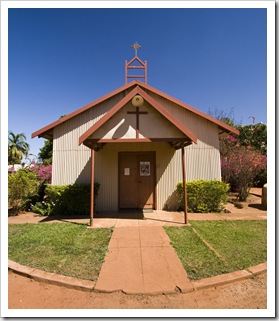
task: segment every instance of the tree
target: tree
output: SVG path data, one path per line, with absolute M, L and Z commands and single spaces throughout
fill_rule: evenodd
M 248 125 L 236 125 L 233 119 L 233 111 L 231 108 L 230 113 L 214 109 L 216 111 L 209 110 L 209 114 L 219 120 L 239 130 L 239 136 L 233 134 L 225 138 L 220 140 L 220 150 L 222 166 L 221 170 L 222 174 L 222 178 L 225 182 L 230 183 L 231 191 L 237 191 L 239 194 L 239 199 L 246 199 L 250 187 L 262 187 L 267 181 L 266 154 L 267 156 L 267 125 L 262 123 L 255 123 L 255 117 L 251 116 L 252 120 L 252 124 Z M 242 167 L 243 171 L 238 170 L 239 165 Z
M 258 149 L 254 149 L 250 146 L 241 146 L 233 136 L 228 136 L 221 141 L 222 150 L 221 155 L 221 165 L 222 177 L 223 181 L 229 183 L 232 191 L 236 191 L 238 194 L 238 199 L 241 201 L 245 201 L 248 197 L 250 188 L 255 184 L 255 179 L 261 172 L 266 170 L 267 166 L 267 160 L 266 156 L 262 154 Z
M 234 117 L 234 112 L 232 107 L 229 112 L 225 112 L 224 110 L 215 109 L 213 112 L 211 108 L 209 108 L 208 114 L 213 117 L 233 127 L 236 127 Z
M 241 123 L 236 123 L 234 119 L 234 113 L 232 108 L 228 113 L 227 111 L 216 109 L 215 110 L 209 109 L 208 114 L 217 119 L 239 130 L 240 133 L 239 136 L 233 135 L 237 140 L 241 146 L 250 146 L 255 149 L 259 150 L 262 154 L 267 155 L 267 125 L 262 123 L 255 123 L 255 117 L 251 116 L 252 124 L 248 125 L 241 125 Z
M 15 134 L 11 131 L 9 131 L 8 140 L 8 163 L 11 164 L 19 164 L 25 155 L 26 158 L 27 156 L 30 148 L 28 143 L 26 142 L 26 138 L 25 134 L 21 133 L 19 134 Z
M 237 126 L 235 127 L 239 130 L 240 134 L 238 138 L 239 143 L 243 146 L 250 146 L 257 150 L 261 151 L 262 154 L 266 155 L 267 153 L 267 125 L 262 123 L 253 124 L 254 124 L 242 126 Z
M 36 197 L 38 193 L 38 187 L 39 183 L 36 174 L 31 171 L 22 169 L 17 172 L 9 174 L 8 177 L 8 197 L 9 205 L 13 210 L 12 212 L 16 215 L 22 210 L 26 210 L 29 202 L 30 203 L 31 199 Z
M 46 140 L 44 143 L 44 145 L 41 149 L 40 147 L 40 152 L 38 154 L 39 159 L 43 162 L 44 165 L 48 165 L 52 164 L 52 159 L 53 143 L 52 141 Z

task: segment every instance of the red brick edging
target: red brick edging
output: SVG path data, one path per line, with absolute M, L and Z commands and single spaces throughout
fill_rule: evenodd
M 95 282 L 93 281 L 77 279 L 75 278 L 42 271 L 37 269 L 28 267 L 12 261 L 8 259 L 8 268 L 14 272 L 37 281 L 62 286 L 73 289 L 89 292 L 95 291 Z M 245 279 L 251 278 L 267 271 L 267 262 L 265 262 L 256 266 L 226 274 L 203 279 L 194 281 L 195 280 L 191 281 L 193 286 L 188 288 L 186 292 L 190 292 L 199 290 L 211 287 L 215 287 L 239 281 Z M 177 293 L 176 289 L 174 289 L 173 293 Z M 185 293 L 185 290 L 182 292 Z

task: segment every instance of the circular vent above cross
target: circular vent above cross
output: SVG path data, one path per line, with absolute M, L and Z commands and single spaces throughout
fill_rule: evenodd
M 132 104 L 136 107 L 137 107 L 141 106 L 144 102 L 144 99 L 139 95 L 135 95 L 137 96 L 134 96 L 132 100 Z

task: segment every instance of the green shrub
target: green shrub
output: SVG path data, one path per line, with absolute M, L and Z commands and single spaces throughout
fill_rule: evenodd
M 22 210 L 27 210 L 32 200 L 39 197 L 38 193 L 38 189 L 39 183 L 36 174 L 30 171 L 24 170 L 19 170 L 15 173 L 8 174 L 8 195 L 9 205 L 13 210 L 16 215 Z
M 188 212 L 199 213 L 219 212 L 223 209 L 223 205 L 227 202 L 227 193 L 229 189 L 229 185 L 223 182 L 216 180 L 209 181 L 203 180 L 199 180 L 197 181 L 193 181 L 187 182 L 186 186 L 187 190 L 187 196 Z M 177 185 L 177 190 L 182 208 L 183 206 L 183 183 L 179 182 Z
M 45 189 L 45 198 L 43 202 L 39 202 L 32 206 L 32 211 L 41 215 L 51 215 L 49 214 L 58 215 L 89 215 L 90 211 L 90 185 L 84 185 L 72 184 L 70 185 L 64 185 L 60 186 L 52 185 L 48 185 Z M 95 204 L 100 184 L 96 183 L 94 185 L 94 202 Z
M 32 212 L 36 213 L 42 216 L 45 216 L 50 214 L 53 208 L 52 204 L 48 202 L 43 201 L 41 202 L 37 202 L 33 205 L 31 205 L 31 208 Z

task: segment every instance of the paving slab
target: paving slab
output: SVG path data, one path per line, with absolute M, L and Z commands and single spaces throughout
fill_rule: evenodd
M 138 229 L 140 240 L 140 246 L 143 247 L 155 247 L 166 246 L 170 246 L 170 241 L 168 236 L 164 230 L 161 226 L 154 226 L 152 227 L 142 226 L 138 228 Z
M 117 219 L 115 218 L 95 218 L 93 221 L 93 228 L 110 228 L 114 227 L 117 221 Z M 89 221 L 87 218 L 87 223 L 89 223 Z
M 176 288 L 176 284 L 171 275 L 171 272 L 169 268 L 168 261 L 165 255 L 164 249 L 161 247 L 142 247 L 141 250 L 142 265 L 143 277 L 143 282 L 145 293 L 159 294 L 162 293 L 171 293 L 175 292 Z
M 133 227 L 129 226 L 131 227 L 123 227 L 115 228 L 109 244 L 109 249 L 112 248 L 127 248 L 134 247 L 139 248 L 140 246 L 140 241 L 139 228 L 137 227 Z
M 143 278 L 141 264 L 141 255 L 139 247 L 135 248 L 131 248 L 116 248 L 110 249 L 106 257 L 99 276 L 94 289 L 96 291 L 103 292 L 107 292 L 122 291 L 128 294 L 136 293 L 140 293 L 144 292 L 143 282 Z
M 128 294 L 150 294 L 173 293 L 177 291 L 187 292 L 194 289 L 182 265 L 170 243 L 168 236 L 162 227 L 158 226 L 141 226 L 133 227 L 115 227 L 109 246 L 109 250 L 94 289 L 96 291 L 105 292 L 122 291 Z

